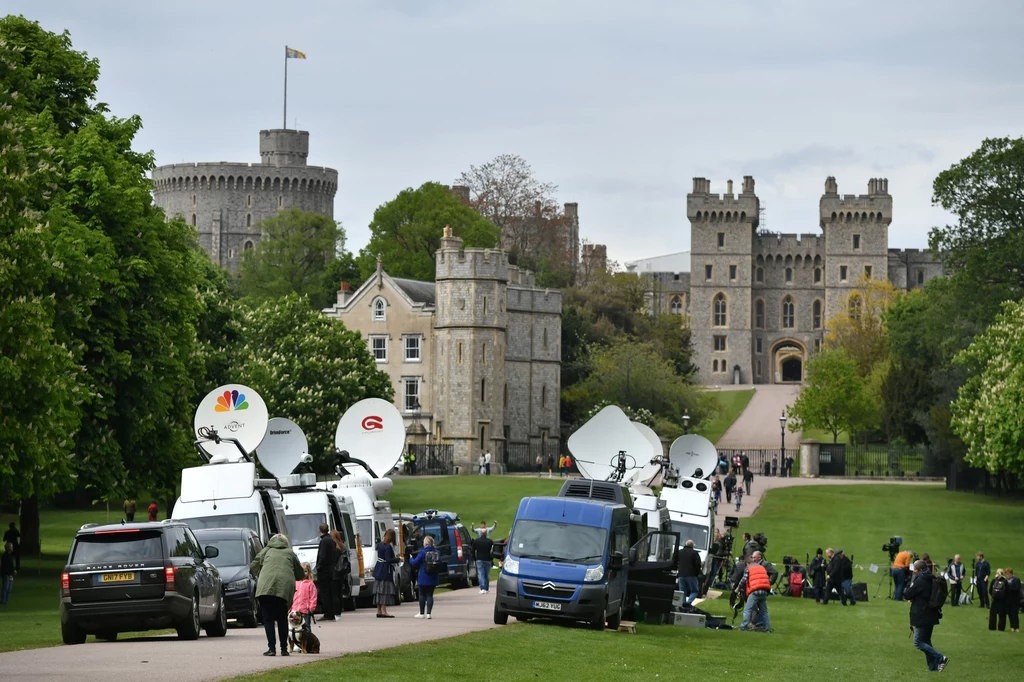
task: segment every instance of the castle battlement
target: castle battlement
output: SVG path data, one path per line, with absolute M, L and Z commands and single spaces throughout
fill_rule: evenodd
M 826 179 L 824 192 L 819 203 L 820 224 L 823 228 L 827 223 L 873 223 L 889 226 L 892 218 L 892 198 L 888 191 L 888 180 L 884 178 L 873 178 L 868 181 L 868 193 L 864 195 L 845 194 L 839 195 L 836 179 L 830 176 Z
M 478 248 L 463 248 L 463 239 L 452 236 L 450 228 L 446 227 L 444 236 L 441 241 L 441 246 L 436 253 L 436 281 L 452 279 L 488 279 L 508 282 L 510 274 L 507 255 L 502 249 Z
M 691 222 L 728 223 L 740 223 L 746 226 L 757 226 L 759 219 L 759 201 L 755 193 L 755 184 L 752 176 L 744 176 L 741 193 L 737 196 L 733 192 L 733 180 L 727 180 L 727 191 L 723 194 L 712 194 L 710 179 L 697 177 L 693 178 L 693 191 L 687 195 L 687 216 Z

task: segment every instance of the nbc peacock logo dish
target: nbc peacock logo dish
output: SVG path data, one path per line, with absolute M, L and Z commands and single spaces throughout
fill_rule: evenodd
M 226 391 L 220 396 L 218 396 L 215 408 L 215 412 L 225 412 L 249 409 L 249 404 L 246 400 L 245 395 L 236 390 Z

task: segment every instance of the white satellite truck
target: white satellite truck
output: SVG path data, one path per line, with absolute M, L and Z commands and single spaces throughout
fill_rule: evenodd
M 385 476 L 397 466 L 401 458 L 405 442 L 405 426 L 401 414 L 393 404 L 382 399 L 370 398 L 358 402 L 348 409 L 342 417 L 336 431 L 336 469 L 339 479 L 319 482 L 316 487 L 327 491 L 335 497 L 350 500 L 355 509 L 358 536 L 361 542 L 362 570 L 358 600 L 365 604 L 372 599 L 374 583 L 373 571 L 377 561 L 377 547 L 388 529 L 394 529 L 394 520 L 390 503 L 382 497 L 392 488 L 393 481 Z M 411 585 L 405 585 L 396 577 L 396 584 L 400 594 L 411 600 Z M 397 557 L 402 558 L 402 552 L 396 541 L 394 548 Z M 402 576 L 403 571 L 395 571 L 397 576 Z
M 257 533 L 264 545 L 277 533 L 288 535 L 283 499 L 276 479 L 258 479 L 254 454 L 265 436 L 269 419 L 266 404 L 252 388 L 238 384 L 229 384 L 215 389 L 202 400 L 195 413 L 194 424 L 196 439 L 194 445 L 205 465 L 183 469 L 181 475 L 181 493 L 173 508 L 172 519 L 186 521 L 192 529 L 213 528 L 249 528 Z
M 354 595 L 358 594 L 360 585 L 359 564 L 359 548 L 356 539 L 356 510 L 352 499 L 338 495 L 333 495 L 318 487 L 315 473 L 297 473 L 298 469 L 313 462 L 308 452 L 308 442 L 300 427 L 294 422 L 285 418 L 276 417 L 269 420 L 266 435 L 259 448 L 258 461 L 280 484 L 291 545 L 301 562 L 308 562 L 316 579 L 316 566 L 320 537 L 320 524 L 326 523 L 330 531 L 337 530 L 343 539 L 352 569 L 349 577 L 350 589 L 342 591 L 348 594 L 343 605 L 346 610 L 353 610 L 355 606 Z
M 673 530 L 679 534 L 682 545 L 690 538 L 706 566 L 708 553 L 714 540 L 715 512 L 711 486 L 706 477 L 712 475 L 718 461 L 717 449 L 709 440 L 699 435 L 689 434 L 677 438 L 670 447 L 668 464 L 663 466 L 661 497 L 666 502 Z

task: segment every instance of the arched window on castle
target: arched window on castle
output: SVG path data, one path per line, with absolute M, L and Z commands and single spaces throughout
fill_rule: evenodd
M 253 242 L 248 240 L 244 243 L 243 250 L 247 251 L 252 249 L 254 246 Z
M 822 275 L 822 271 L 820 267 L 816 267 L 814 270 L 814 280 L 813 280 L 815 284 L 821 283 Z
M 755 327 L 763 330 L 765 322 L 765 304 L 762 299 L 758 299 L 755 303 Z
M 848 302 L 848 307 L 850 319 L 859 320 L 861 316 L 862 306 L 862 301 L 861 297 L 857 292 L 850 295 Z
M 817 330 L 821 328 L 822 324 L 822 302 L 819 300 L 814 300 L 812 307 L 812 328 Z
M 671 299 L 669 308 L 671 314 L 675 314 L 680 315 L 683 313 L 683 307 L 681 298 L 679 296 L 675 296 Z
M 788 266 L 785 270 L 785 279 L 786 283 L 792 283 L 793 279 L 793 269 Z
M 719 292 L 715 297 L 713 301 L 713 327 L 724 327 L 728 325 L 727 306 L 727 301 L 724 293 Z
M 377 297 L 373 303 L 373 321 L 382 321 L 386 320 L 386 301 L 381 297 Z
M 246 225 L 247 227 L 251 227 L 252 222 L 252 218 L 251 214 L 247 214 L 246 219 Z
M 782 306 L 782 326 L 786 329 L 792 329 L 795 325 L 795 305 L 791 296 L 787 296 L 783 299 Z
M 764 282 L 764 271 L 763 267 L 756 267 L 756 280 L 759 284 Z

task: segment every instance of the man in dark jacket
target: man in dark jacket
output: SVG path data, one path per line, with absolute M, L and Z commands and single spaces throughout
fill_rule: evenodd
M 848 598 L 850 606 L 857 604 L 852 589 L 853 569 L 851 560 L 847 557 L 842 549 L 838 549 L 836 555 L 839 559 L 839 579 L 837 587 L 840 593 L 843 605 L 845 606 Z
M 737 484 L 737 479 L 734 472 L 730 472 L 724 480 L 724 485 L 727 503 L 731 503 L 732 496 Z
M 701 560 L 699 554 L 695 549 L 693 539 L 688 539 L 679 554 L 679 590 L 686 593 L 685 604 L 690 605 L 699 595 L 700 588 L 699 579 L 701 571 Z
M 979 596 L 981 608 L 988 609 L 990 605 L 988 587 L 988 583 L 991 572 L 990 564 L 984 557 L 983 553 L 978 552 L 976 556 L 975 571 L 975 584 L 976 592 Z
M 929 671 L 943 671 L 950 659 L 934 649 L 931 643 L 932 630 L 939 622 L 940 610 L 930 605 L 934 581 L 943 579 L 930 572 L 924 560 L 918 560 L 913 565 L 913 576 L 909 585 L 903 592 L 903 598 L 911 602 L 910 613 L 910 624 L 914 631 L 914 646 L 924 653 Z
M 479 536 L 472 541 L 471 544 L 475 558 L 480 589 L 480 594 L 487 594 L 489 590 L 490 571 L 493 565 L 491 553 L 493 545 L 493 541 L 489 538 L 487 529 L 485 527 L 481 529 Z
M 740 631 L 749 629 L 755 613 L 758 614 L 755 623 L 755 628 L 766 633 L 770 630 L 770 620 L 767 605 L 767 597 L 770 593 L 772 584 L 778 579 L 778 573 L 771 563 L 764 561 L 761 551 L 755 551 L 751 556 L 736 589 L 739 598 L 746 600 Z
M 336 610 L 333 601 L 333 574 L 337 559 L 336 543 L 329 533 L 329 525 L 322 522 L 319 527 L 320 535 L 316 564 L 317 601 L 321 606 L 323 615 L 321 621 L 334 621 Z
M 812 584 L 815 591 L 815 599 L 816 603 L 821 603 L 826 587 L 826 561 L 823 555 L 823 550 L 818 548 L 814 559 L 810 561 L 809 571 Z

